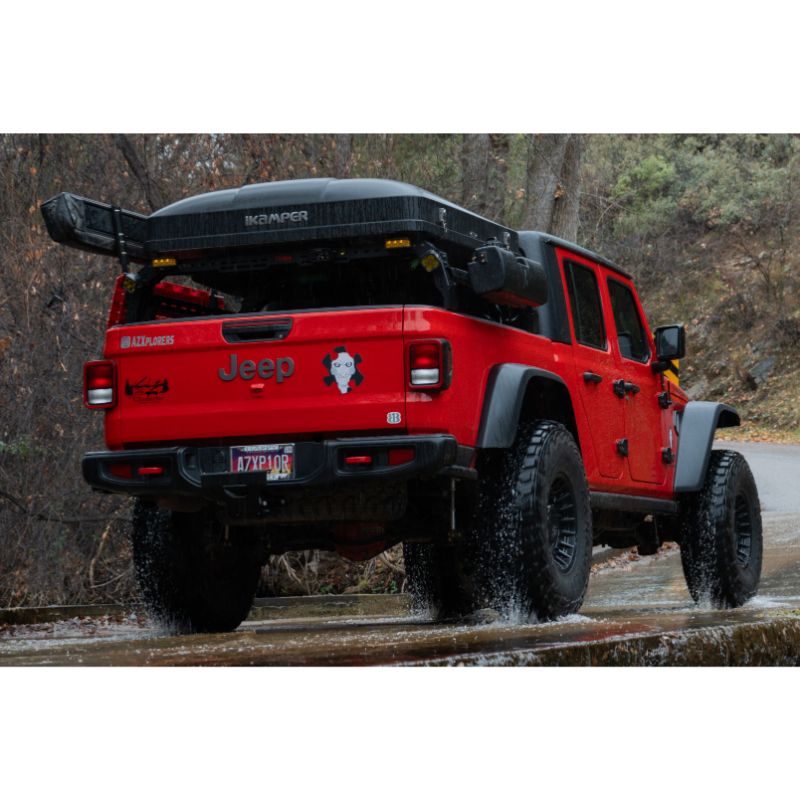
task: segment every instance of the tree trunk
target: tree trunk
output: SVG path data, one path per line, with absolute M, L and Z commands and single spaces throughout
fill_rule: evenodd
M 152 179 L 147 168 L 146 162 L 140 159 L 135 147 L 127 135 L 118 133 L 114 138 L 116 144 L 129 166 L 131 171 L 139 183 L 148 204 L 153 211 L 163 207 L 166 203 L 160 188 Z
M 462 138 L 461 160 L 462 172 L 462 190 L 461 203 L 470 210 L 487 217 L 501 221 L 504 216 L 508 176 L 508 160 L 510 148 L 510 136 L 506 134 L 465 134 Z
M 584 138 L 579 135 L 571 135 L 567 143 L 557 188 L 552 217 L 551 231 L 554 235 L 576 242 L 578 233 L 581 178 L 581 167 L 584 148 Z
M 522 229 L 552 232 L 554 206 L 557 199 L 559 183 L 568 142 L 570 136 L 565 134 L 536 134 L 529 136 L 528 147 L 526 193 L 526 201 L 521 224 Z
M 344 178 L 348 177 L 350 173 L 353 137 L 351 134 L 336 134 L 333 138 L 335 150 L 334 155 L 334 177 L 339 178 Z

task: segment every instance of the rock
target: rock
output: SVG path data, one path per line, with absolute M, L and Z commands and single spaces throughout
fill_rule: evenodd
M 700 378 L 695 382 L 693 383 L 691 387 L 686 388 L 684 387 L 690 399 L 695 400 L 704 398 L 709 393 L 710 387 L 709 381 L 704 378 Z
M 718 377 L 726 371 L 728 367 L 728 363 L 723 360 L 718 360 L 711 364 L 706 371 L 706 375 L 707 374 L 712 377 Z
M 462 623 L 469 625 L 484 625 L 494 623 L 500 620 L 501 616 L 496 610 L 489 608 L 483 608 L 477 610 L 462 619 Z
M 757 362 L 748 369 L 746 376 L 746 382 L 751 388 L 755 389 L 766 381 L 773 369 L 775 364 L 775 357 L 768 357 Z

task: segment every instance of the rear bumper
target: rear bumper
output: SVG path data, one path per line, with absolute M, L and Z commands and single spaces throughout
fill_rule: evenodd
M 458 446 L 456 438 L 447 435 L 409 436 L 346 438 L 317 442 L 299 442 L 295 444 L 295 473 L 291 479 L 267 481 L 264 473 L 230 473 L 228 447 L 185 447 L 116 451 L 90 452 L 84 456 L 82 464 L 84 478 L 94 488 L 101 491 L 153 497 L 180 496 L 222 501 L 239 499 L 246 495 L 285 494 L 308 489 L 326 491 L 339 486 L 379 482 L 396 482 L 416 478 L 467 472 L 472 450 Z M 389 451 L 413 448 L 413 457 L 407 463 L 389 465 Z M 354 455 L 372 456 L 369 464 L 345 464 L 345 458 Z

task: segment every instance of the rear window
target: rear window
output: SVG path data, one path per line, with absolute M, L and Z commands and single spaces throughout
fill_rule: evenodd
M 443 298 L 435 278 L 411 259 L 388 258 L 383 260 L 342 263 L 287 263 L 254 268 L 249 265 L 233 262 L 221 269 L 195 268 L 190 264 L 184 267 L 159 270 L 161 282 L 142 291 L 137 298 L 136 321 L 260 312 L 410 304 L 443 305 Z
M 450 284 L 444 278 L 441 266 L 428 273 L 413 254 L 408 252 L 391 256 L 340 261 L 327 251 L 324 259 L 316 249 L 287 256 L 287 263 L 274 263 L 280 256 L 253 253 L 249 256 L 219 257 L 212 261 L 188 261 L 175 267 L 159 268 L 156 275 L 160 282 L 146 285 L 132 297 L 118 291 L 115 305 L 129 307 L 131 312 L 120 310 L 113 322 L 131 321 L 138 322 L 188 317 L 379 306 L 422 305 L 441 307 L 537 333 L 538 317 L 535 308 L 513 309 L 488 303 L 465 286 Z
M 597 279 L 594 270 L 572 261 L 565 261 L 564 267 L 567 280 L 568 292 L 572 312 L 576 338 L 580 343 L 592 347 L 605 350 L 606 346 L 606 336 L 604 326 L 602 309 Z

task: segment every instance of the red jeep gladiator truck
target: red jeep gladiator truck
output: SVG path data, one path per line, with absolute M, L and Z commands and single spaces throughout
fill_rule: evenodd
M 631 276 L 606 258 L 545 233 L 511 230 L 416 187 L 388 180 L 309 179 L 251 185 L 189 197 L 147 216 L 63 192 L 42 205 L 50 237 L 69 246 L 117 257 L 122 267 L 113 294 L 102 359 L 84 365 L 85 406 L 104 414 L 106 449 L 84 455 L 83 474 L 93 489 L 135 496 L 132 536 L 135 567 L 145 601 L 155 617 L 179 632 L 234 629 L 249 612 L 261 565 L 273 554 L 302 549 L 331 549 L 350 559 L 367 559 L 402 541 L 409 587 L 417 607 L 447 619 L 481 608 L 514 609 L 546 620 L 578 610 L 585 595 L 594 544 L 652 553 L 665 541 L 679 542 L 689 593 L 721 607 L 739 606 L 756 593 L 761 567 L 761 517 L 756 487 L 746 461 L 736 452 L 711 449 L 716 428 L 739 425 L 737 411 L 722 403 L 689 401 L 674 376 L 685 348 L 682 326 L 664 326 L 651 333 Z

